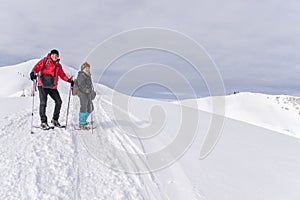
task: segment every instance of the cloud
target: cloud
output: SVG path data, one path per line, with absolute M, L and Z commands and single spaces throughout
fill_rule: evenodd
M 204 46 L 216 63 L 224 78 L 227 90 L 231 91 L 237 88 L 242 89 L 256 88 L 259 92 L 269 92 L 268 86 L 273 85 L 278 88 L 278 91 L 289 90 L 297 80 L 296 74 L 300 73 L 299 65 L 300 39 L 299 14 L 300 2 L 295 0 L 279 1 L 266 0 L 258 1 L 232 0 L 226 1 L 214 0 L 210 1 L 196 0 L 186 2 L 177 0 L 173 1 L 137 1 L 100 1 L 94 0 L 85 2 L 77 0 L 71 2 L 54 0 L 44 2 L 32 0 L 25 1 L 15 0 L 1 4 L 0 13 L 1 26 L 0 39 L 0 66 L 12 64 L 34 58 L 42 57 L 53 48 L 59 48 L 62 62 L 74 67 L 78 68 L 90 51 L 98 44 L 109 37 L 122 31 L 138 27 L 151 26 L 174 29 L 188 35 Z M 293 72 L 281 73 L 287 69 L 293 69 Z M 294 88 L 293 91 L 300 95 Z

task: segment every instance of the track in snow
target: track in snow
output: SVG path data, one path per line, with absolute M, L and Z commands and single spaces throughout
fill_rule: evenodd
M 0 199 L 112 199 L 147 199 L 155 197 L 158 198 L 162 197 L 158 182 L 154 176 L 129 174 L 111 169 L 91 155 L 81 138 L 97 137 L 101 141 L 103 146 L 99 147 L 103 150 L 104 162 L 114 160 L 116 164 L 127 164 L 134 165 L 134 163 L 124 163 L 123 158 L 118 155 L 111 149 L 106 147 L 107 142 L 113 143 L 120 142 L 125 151 L 137 151 L 130 141 L 122 134 L 122 130 L 115 126 L 110 127 L 113 123 L 106 111 L 106 104 L 102 102 L 99 97 L 95 103 L 95 111 L 94 119 L 99 128 L 94 129 L 94 133 L 91 137 L 91 132 L 75 131 L 71 127 L 77 123 L 78 107 L 78 99 L 73 97 L 71 103 L 69 118 L 69 125 L 67 129 L 57 129 L 46 131 L 34 129 L 38 134 L 30 134 L 31 110 L 23 110 L 10 116 L 0 120 L 0 170 Z M 62 109 L 60 121 L 64 122 L 66 113 L 66 109 Z M 34 120 L 34 124 L 39 124 L 39 117 L 35 109 Z M 53 105 L 47 106 L 47 110 L 53 111 Z

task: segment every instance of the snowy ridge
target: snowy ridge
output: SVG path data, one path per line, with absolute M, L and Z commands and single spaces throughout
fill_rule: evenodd
M 30 134 L 31 108 L 32 97 L 31 92 L 32 82 L 21 74 L 28 75 L 37 59 L 16 65 L 0 68 L 0 84 L 7 86 L 0 93 L 1 112 L 0 117 L 0 199 L 106 199 L 172 199 L 225 200 L 280 199 L 298 200 L 300 196 L 299 185 L 300 169 L 300 161 L 298 153 L 300 149 L 299 130 L 299 97 L 244 93 L 226 96 L 226 116 L 222 135 L 211 155 L 203 160 L 198 160 L 199 152 L 205 136 L 204 131 L 209 129 L 211 116 L 211 98 L 198 99 L 197 109 L 200 121 L 198 134 L 184 155 L 171 165 L 148 173 L 130 173 L 121 169 L 131 168 L 137 171 L 150 168 L 147 163 L 133 158 L 132 154 L 147 154 L 168 145 L 174 138 L 181 121 L 180 106 L 174 103 L 138 98 L 131 98 L 129 107 L 131 120 L 139 126 L 143 127 L 151 123 L 158 123 L 160 119 L 151 119 L 151 108 L 161 106 L 166 116 L 162 133 L 148 140 L 132 137 L 128 131 L 131 123 L 114 114 L 114 110 L 128 112 L 112 102 L 112 95 L 122 95 L 103 85 L 94 84 L 98 95 L 94 101 L 95 111 L 92 117 L 97 127 L 93 132 L 74 131 L 73 127 L 78 123 L 79 101 L 77 97 L 71 97 L 68 128 L 45 131 L 34 129 L 35 134 Z M 63 104 L 59 121 L 64 125 L 66 118 L 66 107 L 68 99 L 69 84 L 60 80 L 59 87 Z M 38 95 L 35 95 L 34 124 L 39 125 L 38 106 Z M 50 118 L 53 110 L 54 102 L 49 98 L 46 115 Z M 64 70 L 70 75 L 75 75 L 77 71 L 64 65 Z M 120 153 L 114 148 L 121 149 L 125 153 Z M 188 106 L 189 100 L 181 102 Z
M 252 124 L 261 127 L 265 128 L 282 133 L 295 137 L 300 138 L 300 97 L 296 97 L 284 95 L 269 95 L 257 93 L 249 93 L 245 92 L 231 95 L 225 97 L 226 105 L 225 110 L 226 108 L 225 115 L 226 117 Z M 217 97 L 207 97 L 209 98 L 197 99 L 198 109 L 208 112 L 212 112 L 212 107 L 211 103 L 213 98 L 219 98 Z M 185 100 L 182 104 L 189 105 L 189 100 Z
M 296 137 L 300 138 L 300 120 L 298 120 L 300 116 L 300 97 L 296 97 L 284 95 L 270 95 L 245 92 L 232 95 L 226 96 L 226 111 L 225 116 L 234 119 L 252 124 L 261 127 Z M 29 72 L 39 59 L 35 59 L 12 66 L 2 67 L 0 69 L 0 84 L 7 86 L 0 90 L 0 97 L 19 97 L 23 95 L 30 96 L 32 88 L 32 83 L 29 79 Z M 205 98 L 197 99 L 198 109 L 208 112 L 212 112 L 211 102 L 213 98 L 218 98 L 216 97 L 209 97 Z M 94 84 L 98 94 L 106 96 L 111 96 L 116 94 L 123 95 L 103 85 L 98 84 Z M 76 76 L 77 73 L 75 69 L 67 66 L 63 65 L 64 70 L 68 76 Z M 61 84 L 60 80 L 59 89 L 61 93 L 68 94 L 69 89 L 68 84 Z M 185 100 L 181 102 L 185 105 L 189 105 L 189 100 Z

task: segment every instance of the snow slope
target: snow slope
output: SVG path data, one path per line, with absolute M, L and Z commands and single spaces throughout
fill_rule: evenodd
M 77 97 L 71 98 L 69 118 L 69 128 L 65 129 L 58 129 L 47 131 L 43 131 L 39 129 L 34 129 L 35 134 L 30 134 L 31 108 L 32 102 L 31 91 L 32 83 L 26 76 L 37 60 L 33 60 L 18 65 L 0 68 L 1 80 L 3 85 L 7 85 L 6 89 L 1 94 L 0 100 L 1 104 L 0 135 L 0 199 L 168 199 L 168 195 L 175 194 L 179 196 L 188 195 L 193 199 L 196 195 L 192 192 L 180 192 L 180 188 L 168 192 L 162 191 L 160 181 L 155 175 L 141 174 L 133 174 L 117 171 L 104 165 L 91 154 L 86 147 L 84 140 L 88 137 L 92 138 L 91 133 L 74 131 L 73 127 L 78 122 L 79 103 Z M 97 127 L 94 131 L 94 137 L 101 138 L 103 154 L 106 162 L 113 160 L 119 165 L 124 164 L 127 160 L 117 155 L 106 143 L 120 144 L 131 151 L 138 151 L 136 147 L 116 125 L 114 128 L 114 122 L 105 111 L 112 105 L 103 101 L 100 96 L 95 99 L 95 109 L 99 111 L 101 115 L 94 115 Z M 60 119 L 63 124 L 66 119 L 66 103 L 68 99 L 68 84 L 60 81 L 59 89 L 64 103 Z M 100 85 L 94 86 L 103 97 L 111 95 L 111 90 Z M 34 124 L 39 125 L 38 108 L 37 102 L 34 108 Z M 50 117 L 54 104 L 50 99 L 47 108 L 47 113 Z M 63 67 L 68 74 L 74 74 L 73 68 Z M 37 94 L 34 101 L 38 102 Z M 177 176 L 172 174 L 168 177 Z M 23 93 L 26 97 L 21 97 Z
M 244 92 L 246 93 L 241 93 L 230 95 L 226 97 L 226 111 L 225 115 L 226 117 L 234 119 L 272 130 L 278 132 L 299 138 L 300 138 L 300 97 L 296 97 L 284 95 L 270 95 L 255 93 L 248 93 Z M 217 97 L 209 98 L 197 99 L 198 109 L 208 112 L 212 112 L 212 99 Z M 190 104 L 190 100 L 186 100 L 182 103 L 188 106 Z
M 31 109 L 32 97 L 30 96 L 32 84 L 26 77 L 37 60 L 33 60 L 16 65 L 0 68 L 0 83 L 4 88 L 0 93 L 0 199 L 184 199 L 217 200 L 262 199 L 295 200 L 300 198 L 300 159 L 298 153 L 300 149 L 299 131 L 298 98 L 294 97 L 246 93 L 226 97 L 226 116 L 222 134 L 213 152 L 205 159 L 199 161 L 199 153 L 212 116 L 210 112 L 210 98 L 198 99 L 198 108 L 183 107 L 178 104 L 139 98 L 130 98 L 129 109 L 131 121 L 127 121 L 114 111 L 129 112 L 112 101 L 113 95 L 121 95 L 102 85 L 94 84 L 98 94 L 94 102 L 95 108 L 93 119 L 98 127 L 92 132 L 77 132 L 71 127 L 77 124 L 79 104 L 77 97 L 71 97 L 68 128 L 43 131 L 35 128 L 35 134 L 30 134 Z M 138 171 L 151 166 L 132 158 L 132 153 L 150 153 L 158 150 L 172 142 L 182 119 L 180 114 L 185 109 L 195 110 L 200 120 L 196 136 L 183 156 L 177 159 L 173 164 L 149 173 L 127 173 L 125 169 L 130 168 Z M 165 121 L 161 134 L 143 140 L 131 136 L 130 128 L 132 121 L 141 127 Z M 63 124 L 66 119 L 66 109 L 69 85 L 61 80 L 59 86 L 63 103 L 60 120 Z M 158 107 L 162 108 L 164 112 L 161 119 L 151 119 L 151 113 Z M 38 96 L 35 96 L 34 124 L 39 124 L 38 109 Z M 48 99 L 47 115 L 50 117 L 53 110 L 53 101 Z M 70 75 L 76 74 L 75 70 L 65 66 L 65 71 Z M 112 145 L 128 153 L 121 155 Z M 190 105 L 188 100 L 182 104 Z M 24 91 L 25 97 L 21 97 Z M 292 137 L 285 134 L 296 136 Z

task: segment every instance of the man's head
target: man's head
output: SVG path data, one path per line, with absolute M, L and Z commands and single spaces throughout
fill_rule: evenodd
M 52 51 L 51 49 L 50 55 L 55 54 L 58 56 L 59 56 L 59 51 L 55 49 L 53 49 Z
M 52 50 L 51 50 L 50 54 L 51 58 L 53 61 L 57 61 L 59 57 L 59 51 L 55 49 L 54 49 Z

